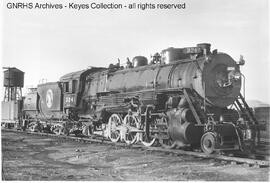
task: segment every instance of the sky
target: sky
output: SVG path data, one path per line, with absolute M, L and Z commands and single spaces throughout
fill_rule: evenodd
M 41 0 L 3 0 L 1 10 L 1 62 L 2 66 L 16 67 L 25 72 L 25 87 L 36 86 L 43 79 L 50 81 L 57 81 L 63 74 L 84 69 L 90 66 L 102 66 L 106 67 L 111 63 L 116 63 L 118 58 L 124 63 L 127 57 L 131 58 L 137 55 L 143 55 L 149 58 L 153 54 L 169 47 L 190 47 L 203 42 L 211 43 L 213 49 L 230 54 L 236 61 L 243 54 L 246 63 L 241 69 L 246 78 L 246 99 L 258 100 L 270 104 L 270 75 L 269 52 L 269 5 L 268 0 L 183 0 L 158 0 L 154 1 L 150 0 L 110 0 L 97 1 L 85 0 L 55 0 L 51 1 Z M 142 10 L 138 9 L 132 10 L 127 9 L 117 10 L 80 10 L 64 9 L 60 10 L 10 9 L 6 7 L 7 2 L 41 2 L 65 3 L 71 2 L 78 3 L 105 2 L 124 3 L 163 3 L 186 4 L 185 9 L 177 10 Z

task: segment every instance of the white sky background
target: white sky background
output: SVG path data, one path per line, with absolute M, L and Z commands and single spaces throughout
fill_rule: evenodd
M 241 53 L 247 63 L 241 68 L 246 77 L 246 99 L 256 99 L 270 104 L 270 87 L 269 40 L 269 7 L 268 0 L 186 0 L 156 1 L 116 0 L 108 1 L 104 0 L 99 2 L 119 2 L 128 4 L 128 2 L 141 2 L 186 3 L 186 10 L 83 10 L 29 10 L 25 9 L 21 10 L 15 9 L 9 11 L 6 7 L 6 2 L 48 2 L 57 3 L 72 2 L 83 3 L 98 2 L 89 0 L 53 0 L 49 1 L 39 0 L 3 0 L 2 15 L 2 54 L 1 61 L 3 66 L 13 66 L 25 72 L 25 86 L 35 86 L 42 78 L 46 78 L 50 81 L 57 81 L 63 74 L 84 69 L 89 66 L 107 66 L 111 63 L 116 63 L 118 57 L 124 64 L 126 57 L 132 58 L 137 55 L 143 55 L 148 56 L 169 47 L 190 47 L 202 42 L 212 43 L 212 48 L 227 53 L 237 61 Z

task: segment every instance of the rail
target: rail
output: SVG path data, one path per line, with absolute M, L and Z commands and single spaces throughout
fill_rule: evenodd
M 257 168 L 260 168 L 269 167 L 269 157 L 265 160 L 253 159 L 240 157 L 230 156 L 218 154 L 212 154 L 208 155 L 202 152 L 188 151 L 177 149 L 164 149 L 160 147 L 148 147 L 141 145 L 138 144 L 134 145 L 128 145 L 124 143 L 119 143 L 121 142 L 116 143 L 106 140 L 103 138 L 93 138 L 81 137 L 57 135 L 48 133 L 42 133 L 25 131 L 21 131 L 10 129 L 2 129 L 2 131 L 12 132 L 17 133 L 22 133 L 30 135 L 46 136 L 54 138 L 58 138 L 80 142 L 87 143 L 98 143 L 111 145 L 118 146 L 125 148 L 141 149 L 141 150 L 157 152 L 179 156 L 185 155 L 189 156 L 193 156 L 208 159 L 214 159 L 220 161 L 225 161 L 232 164 L 236 164 L 243 165 L 243 164 Z

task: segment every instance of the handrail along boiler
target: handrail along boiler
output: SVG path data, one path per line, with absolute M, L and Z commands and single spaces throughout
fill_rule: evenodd
M 42 129 L 46 126 L 50 126 L 50 130 L 60 134 L 79 133 L 90 136 L 95 135 L 100 135 L 110 138 L 113 142 L 124 141 L 129 144 L 141 142 L 147 146 L 160 144 L 165 147 L 171 148 L 175 147 L 190 148 L 200 147 L 206 154 L 221 150 L 252 150 L 259 137 L 257 122 L 240 92 L 242 76 L 239 66 L 244 65 L 243 57 L 237 63 L 228 54 L 217 52 L 217 50 L 211 51 L 210 44 L 202 43 L 195 47 L 179 48 L 169 48 L 153 56 L 150 64 L 146 58 L 142 56 L 135 57 L 132 61 L 128 60 L 126 68 L 120 67 L 119 63 L 115 65 L 111 64 L 109 68 L 97 67 L 92 67 L 82 71 L 70 73 L 61 77 L 60 81 L 38 85 L 35 97 L 32 93 L 24 98 L 24 119 L 31 123 L 27 126 L 32 126 L 32 130 Z

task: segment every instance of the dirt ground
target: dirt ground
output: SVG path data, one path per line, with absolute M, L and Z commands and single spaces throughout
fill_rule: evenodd
M 31 136 L 25 134 L 2 131 L 2 180 L 83 180 L 93 181 L 106 180 L 118 181 L 122 180 L 143 181 L 169 180 L 176 181 L 194 180 L 211 181 L 269 181 L 269 168 L 256 168 L 239 165 L 223 164 L 214 160 L 208 160 L 187 156 L 172 156 L 157 152 L 149 152 L 133 149 L 124 148 L 108 145 L 94 144 L 88 144 L 57 139 L 47 137 Z

